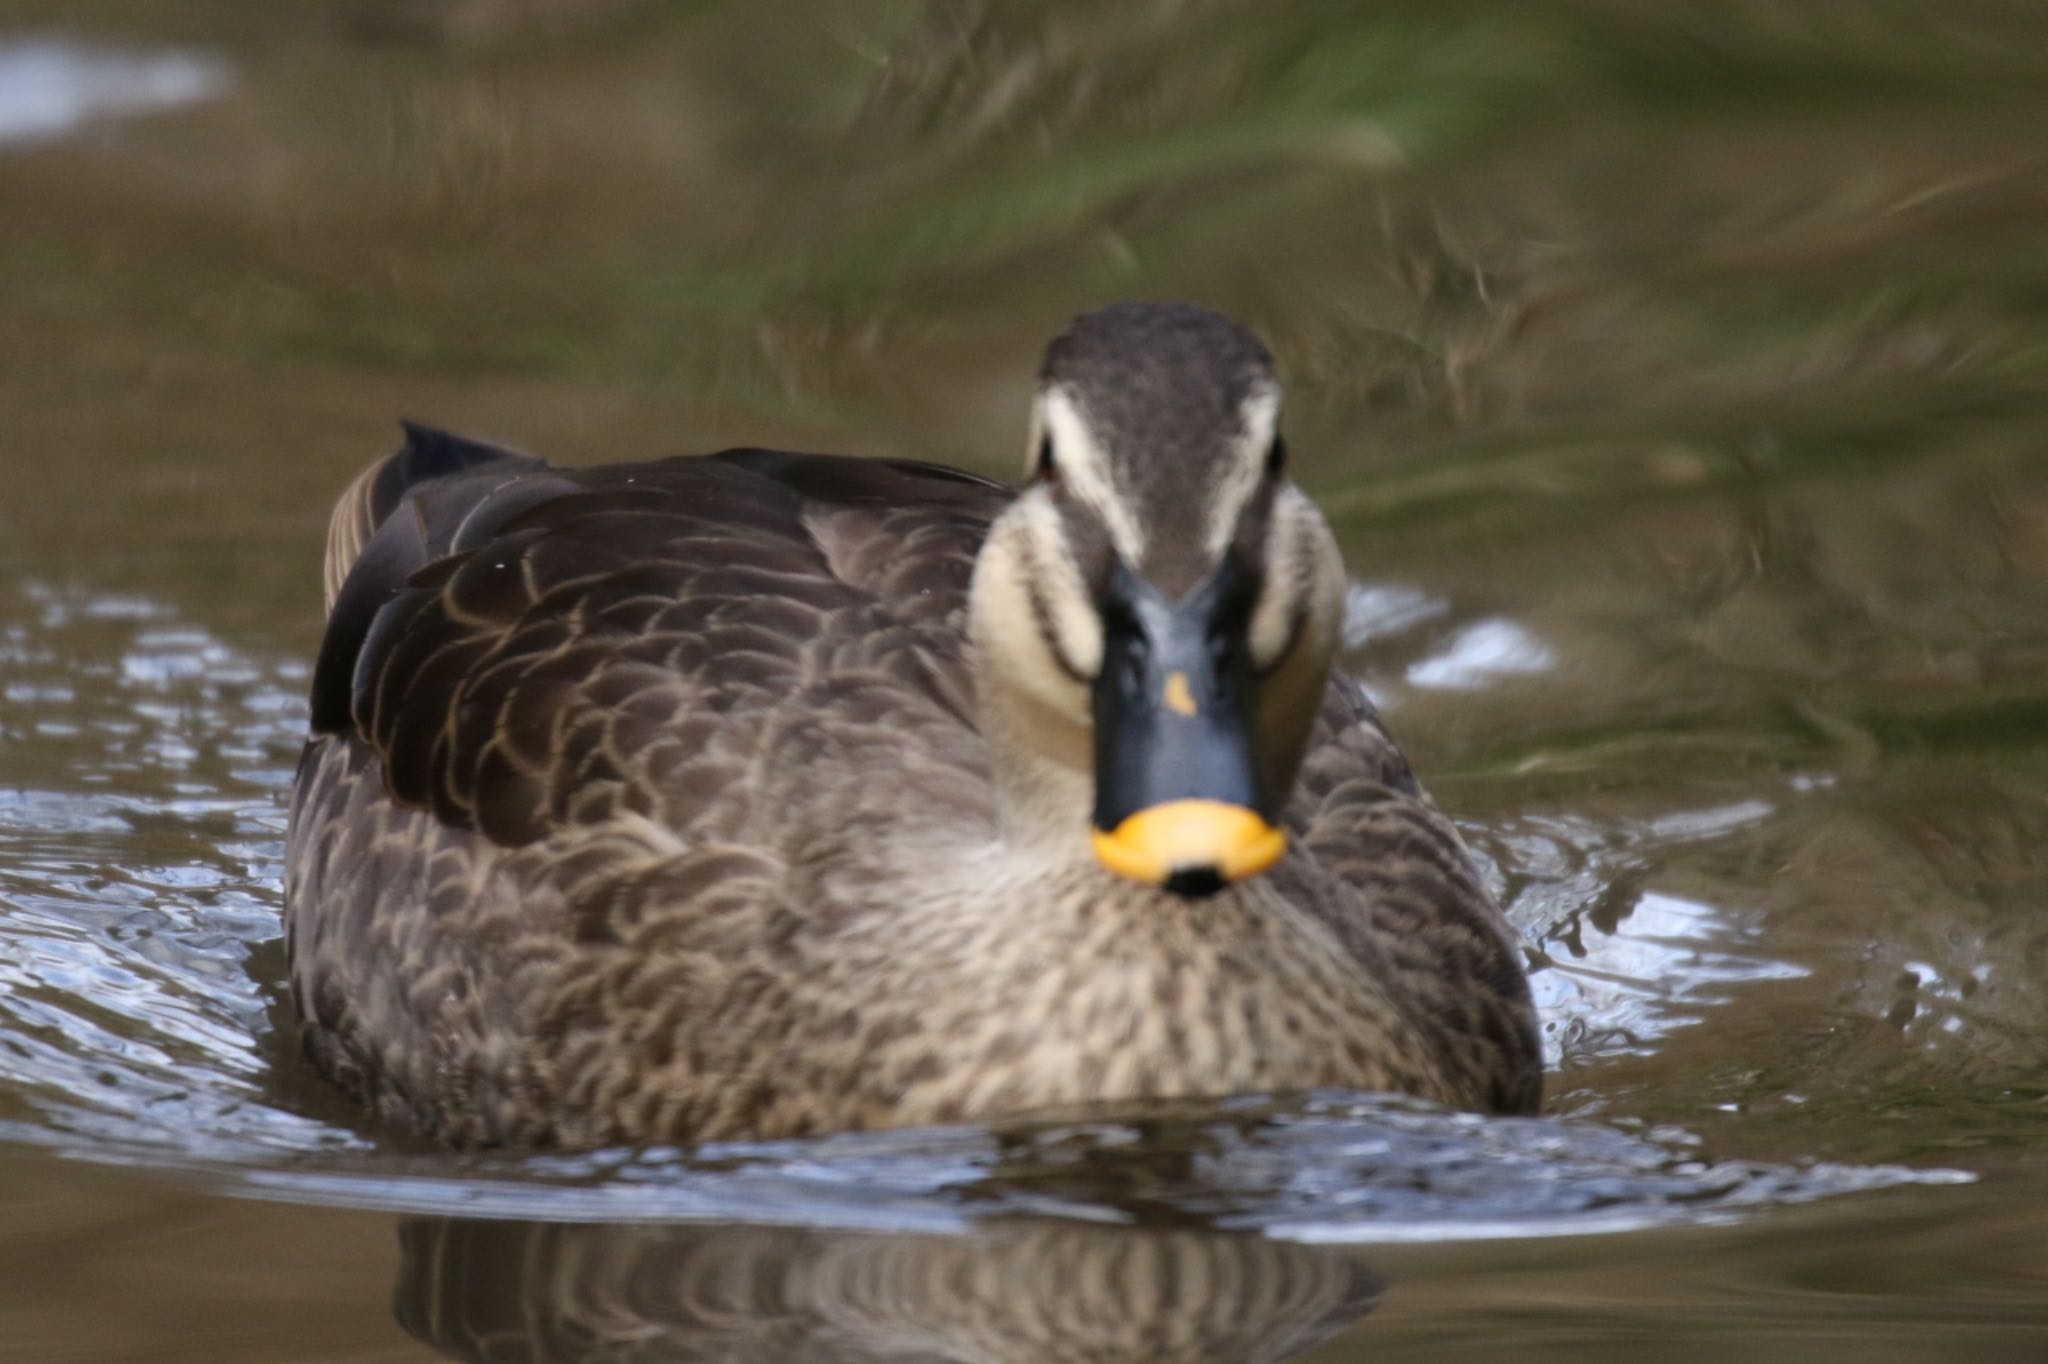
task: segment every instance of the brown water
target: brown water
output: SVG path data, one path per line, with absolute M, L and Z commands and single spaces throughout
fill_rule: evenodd
M 2026 4 L 1511 4 L 743 5 L 476 0 L 0 2 L 0 1357 L 9 1360 L 1078 1359 L 2048 1358 L 2048 142 L 2048 12 Z M 1545 1121 L 1483 1123 L 1340 1094 L 1052 1125 L 567 1159 L 456 1159 L 370 1133 L 298 1066 L 278 1029 L 277 856 L 317 624 L 319 544 L 331 495 L 412 414 L 578 461 L 760 441 L 1012 467 L 1037 348 L 1069 312 L 1122 296 L 1189 296 L 1239 312 L 1272 339 L 1290 379 L 1289 444 L 1346 543 L 1355 665 L 1491 871 L 1533 952 L 1554 1066 Z

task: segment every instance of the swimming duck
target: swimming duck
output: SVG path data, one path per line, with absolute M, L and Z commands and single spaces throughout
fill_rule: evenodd
M 1346 578 L 1327 522 L 1288 477 L 1275 366 L 1263 344 L 1230 318 L 1186 304 L 1121 304 L 1077 318 L 1046 352 L 1020 489 L 930 464 L 754 449 L 576 469 L 419 427 L 344 493 L 329 528 L 328 618 L 289 818 L 285 918 L 293 995 L 309 1056 L 327 1075 L 383 1117 L 457 1144 L 591 1145 L 799 1135 L 835 1129 L 971 1121 L 1127 1100 L 1341 1087 L 1407 1093 L 1464 1109 L 1532 1112 L 1541 1096 L 1537 1030 L 1516 944 L 1453 828 L 1427 798 L 1359 685 L 1333 669 Z

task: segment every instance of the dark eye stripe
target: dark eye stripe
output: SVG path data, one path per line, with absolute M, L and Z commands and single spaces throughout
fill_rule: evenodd
M 1035 473 L 1039 480 L 1047 485 L 1057 487 L 1060 482 L 1060 470 L 1054 458 L 1052 440 L 1050 434 L 1041 436 L 1036 460 Z

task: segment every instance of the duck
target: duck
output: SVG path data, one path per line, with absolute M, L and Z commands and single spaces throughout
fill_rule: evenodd
M 288 818 L 284 918 L 292 1009 L 310 1062 L 379 1121 L 455 1146 L 592 1147 L 800 1137 L 852 1129 L 974 1123 L 1147 1102 L 1339 1089 L 1399 1094 L 1478 1113 L 1531 1113 L 1541 1104 L 1541 1052 L 1521 948 L 1456 829 L 1423 790 L 1362 686 L 1337 667 L 1347 577 L 1331 526 L 1289 475 L 1277 365 L 1258 336 L 1228 316 L 1190 303 L 1119 303 L 1076 317 L 1044 352 L 1018 485 L 914 460 L 750 448 L 576 468 L 420 425 L 345 490 L 330 519 L 324 577 L 328 609 Z

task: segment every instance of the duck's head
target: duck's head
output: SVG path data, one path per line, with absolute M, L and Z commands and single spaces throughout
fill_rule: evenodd
M 1277 378 L 1270 355 L 1256 337 L 1223 315 L 1189 305 L 1128 303 L 1081 316 L 1048 348 L 1033 411 L 1027 485 L 993 527 L 977 566 L 971 613 L 986 723 L 998 757 L 1007 825 L 1028 838 L 1077 838 L 1084 822 L 1095 856 L 1113 872 L 1188 896 L 1202 896 L 1268 869 L 1286 850 L 1280 821 L 1337 644 L 1344 578 L 1336 544 L 1320 512 L 1287 478 Z

